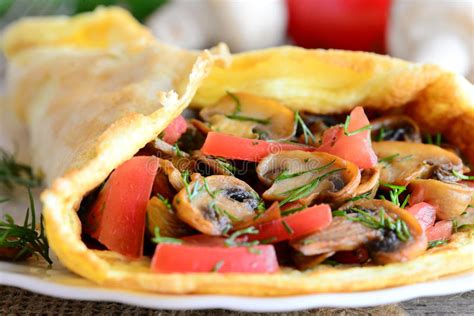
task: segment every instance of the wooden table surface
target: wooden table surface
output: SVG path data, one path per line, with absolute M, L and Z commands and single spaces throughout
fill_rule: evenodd
M 12 287 L 0 286 L 0 315 L 35 315 L 39 314 L 48 315 L 66 314 L 71 315 L 123 314 L 134 315 L 158 315 L 162 316 L 169 315 L 177 316 L 238 315 L 244 316 L 253 315 L 286 315 L 290 316 L 303 315 L 406 315 L 474 315 L 474 291 L 461 294 L 441 297 L 423 298 L 413 300 L 394 305 L 390 305 L 371 308 L 355 309 L 316 309 L 291 313 L 271 313 L 267 314 L 247 313 L 218 310 L 190 311 L 176 311 L 154 310 L 116 303 L 79 301 L 58 299 L 33 293 Z

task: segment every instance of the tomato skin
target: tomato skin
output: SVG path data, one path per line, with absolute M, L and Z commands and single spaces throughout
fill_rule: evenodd
M 370 130 L 359 132 L 351 136 L 346 136 L 344 133 L 344 128 L 340 126 L 334 126 L 325 131 L 322 138 L 322 145 L 316 149 L 320 151 L 335 155 L 341 158 L 354 163 L 360 168 L 370 168 L 376 165 L 378 161 L 377 157 L 372 147 L 370 135 Z M 362 107 L 357 107 L 350 113 L 350 122 L 348 128 L 348 132 L 353 132 L 361 128 L 368 126 L 370 123 Z
M 314 147 L 296 144 L 278 143 L 264 141 L 260 140 L 250 139 L 214 132 L 209 132 L 203 145 L 201 152 L 206 155 L 211 155 L 231 159 L 243 160 L 255 162 L 259 161 L 268 155 L 273 153 L 277 153 L 283 151 L 293 150 L 314 151 Z
M 435 222 L 436 218 L 436 209 L 430 204 L 425 202 L 421 202 L 413 205 L 408 208 L 407 211 L 414 215 L 422 227 L 424 231 L 433 226 Z
M 159 244 L 156 249 L 152 260 L 151 267 L 152 271 L 159 273 L 183 273 L 212 272 L 218 263 L 223 262 L 218 272 L 222 273 L 271 273 L 278 272 L 279 268 L 274 247 L 271 245 L 263 245 L 252 247 L 257 253 L 253 253 L 246 247 L 227 247 L 169 244 Z
M 168 143 L 171 144 L 175 144 L 177 141 L 181 136 L 181 135 L 185 133 L 187 129 L 187 125 L 186 121 L 183 116 L 179 115 L 181 116 L 176 117 L 166 128 L 163 132 L 163 140 Z
M 246 235 L 250 241 L 257 240 L 271 240 L 272 244 L 280 241 L 296 239 L 325 228 L 331 223 L 332 217 L 331 208 L 326 204 L 320 204 L 308 208 L 288 216 L 255 226 L 259 233 L 254 235 Z M 291 228 L 292 232 L 291 234 L 285 226 L 284 222 Z
M 431 227 L 427 229 L 426 233 L 428 240 L 428 241 L 441 240 L 448 240 L 452 234 L 453 226 L 453 222 L 449 220 L 443 220 L 436 223 Z
M 289 20 L 289 34 L 297 45 L 309 48 L 334 48 L 352 50 L 373 51 L 383 53 L 385 49 L 385 35 L 390 8 L 391 0 L 287 0 Z
M 146 211 L 146 206 L 150 196 L 153 183 L 158 167 L 158 159 L 155 157 L 143 156 L 137 156 L 125 162 L 113 171 L 103 190 L 100 193 L 87 218 L 93 218 L 97 216 L 94 220 L 97 226 L 92 231 L 91 236 L 95 238 L 110 250 L 115 251 L 129 258 L 138 258 L 142 256 L 144 239 Z M 91 223 L 87 220 L 86 225 Z

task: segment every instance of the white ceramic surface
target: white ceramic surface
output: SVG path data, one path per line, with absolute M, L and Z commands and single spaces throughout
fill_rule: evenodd
M 360 307 L 394 303 L 419 297 L 445 295 L 474 290 L 474 272 L 450 277 L 436 281 L 382 290 L 352 293 L 324 294 L 269 298 L 205 295 L 194 295 L 176 296 L 127 291 L 100 287 L 67 271 L 56 259 L 51 268 L 35 263 L 25 264 L 0 262 L 0 284 L 15 286 L 43 294 L 62 298 L 84 300 L 117 302 L 157 309 L 172 309 L 179 310 L 219 308 L 234 310 L 254 312 L 275 312 L 292 311 L 323 307 Z M 0 147 L 12 149 L 16 145 L 17 149 L 22 157 L 27 157 L 25 138 L 25 131 L 17 130 L 14 140 L 6 129 L 6 125 L 10 120 L 5 118 L 5 112 L 0 110 Z M 18 220 L 23 220 L 26 207 L 26 195 L 23 189 L 17 189 L 11 202 L 0 204 L 0 215 L 10 213 Z M 0 197 L 5 195 L 0 191 Z

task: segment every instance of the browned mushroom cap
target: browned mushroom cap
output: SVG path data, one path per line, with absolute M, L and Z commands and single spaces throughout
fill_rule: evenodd
M 416 122 L 407 116 L 401 115 L 388 115 L 375 120 L 371 121 L 372 128 L 371 133 L 372 139 L 382 141 L 403 141 L 421 143 L 422 140 L 419 128 Z
M 221 158 L 212 158 L 204 155 L 199 151 L 194 151 L 192 156 L 196 161 L 195 167 L 198 172 L 203 175 L 210 175 L 214 174 L 221 175 L 227 175 L 231 176 L 233 175 L 232 171 L 234 167 L 230 163 L 225 160 Z
M 147 205 L 147 226 L 149 233 L 153 236 L 156 228 L 160 228 L 160 235 L 168 237 L 181 237 L 193 234 L 193 231 L 190 227 L 180 220 L 176 214 L 167 200 L 162 200 L 156 197 L 151 198 Z
M 261 195 L 268 200 L 274 200 L 291 202 L 299 200 L 303 201 L 303 204 L 307 204 L 317 198 L 329 202 L 343 200 L 352 196 L 360 182 L 360 171 L 356 165 L 333 155 L 321 152 L 287 151 L 269 155 L 260 162 L 257 167 L 257 173 L 260 180 L 264 183 L 272 186 Z
M 455 154 L 438 146 L 418 143 L 398 142 L 375 142 L 372 144 L 376 153 L 383 165 L 381 171 L 380 182 L 401 185 L 407 185 L 410 181 L 420 178 L 436 178 L 445 181 L 452 181 L 452 170 L 460 171 L 463 167 L 462 160 Z
M 289 109 L 275 100 L 269 99 L 246 93 L 230 93 L 219 100 L 214 106 L 205 108 L 200 112 L 201 117 L 206 121 L 210 123 L 213 130 L 241 137 L 250 138 L 281 140 L 287 139 L 293 136 L 295 132 L 294 113 Z
M 301 253 L 302 252 L 294 251 L 292 254 L 292 258 L 294 263 L 299 270 L 306 270 L 314 268 L 318 265 L 325 261 L 325 260 L 335 254 L 334 253 L 334 252 L 323 253 L 323 254 L 311 256 L 306 256 Z
M 179 218 L 194 228 L 205 234 L 212 235 L 222 235 L 234 226 L 251 219 L 256 215 L 256 210 L 260 202 L 258 194 L 248 185 L 244 182 L 232 176 L 215 175 L 204 178 L 197 174 L 195 174 L 191 183 L 185 188 L 180 191 L 173 199 L 173 205 L 177 212 Z
M 348 214 L 335 217 L 329 227 L 299 240 L 291 242 L 291 246 L 306 255 L 311 255 L 344 250 L 354 250 L 366 244 L 375 263 L 401 262 L 409 260 L 423 253 L 427 247 L 427 239 L 421 226 L 414 216 L 410 213 L 385 200 L 360 200 L 355 202 L 351 202 L 340 208 Z M 404 234 L 404 241 L 399 234 L 405 225 L 410 234 Z
M 412 200 L 417 201 L 424 201 L 432 205 L 437 209 L 436 214 L 438 219 L 443 220 L 449 220 L 463 213 L 468 207 L 474 194 L 474 189 L 462 184 L 448 183 L 430 179 L 426 180 L 422 179 L 418 179 L 411 182 L 408 187 L 411 192 Z
M 354 193 L 354 196 L 357 196 L 371 192 L 366 198 L 372 198 L 374 197 L 379 186 L 380 172 L 381 168 L 380 165 L 374 166 L 376 167 L 369 168 L 362 170 L 361 175 L 361 180 L 359 185 Z

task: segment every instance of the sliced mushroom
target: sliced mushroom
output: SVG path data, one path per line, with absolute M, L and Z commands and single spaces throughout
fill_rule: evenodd
M 190 235 L 194 232 L 189 226 L 180 220 L 170 205 L 166 203 L 162 200 L 156 197 L 151 198 L 147 205 L 147 226 L 149 233 L 153 236 L 156 228 L 160 228 L 160 235 L 168 237 L 180 237 Z
M 379 182 L 380 176 L 380 166 L 376 165 L 378 166 L 372 167 L 374 168 L 363 169 L 361 173 L 361 180 L 359 185 L 354 193 L 354 196 L 358 196 L 370 192 L 370 194 L 366 197 L 370 198 L 374 197 L 379 186 L 380 180 Z
M 466 211 L 464 211 L 461 215 L 457 216 L 453 219 L 453 223 L 455 221 L 457 224 L 458 228 L 461 227 L 468 225 L 466 226 L 474 227 L 474 203 L 471 201 L 472 204 L 468 207 Z
M 213 106 L 205 108 L 199 113 L 205 121 L 211 123 L 211 129 L 224 133 L 247 138 L 252 138 L 282 140 L 291 138 L 295 134 L 294 114 L 291 110 L 275 100 L 269 99 L 246 93 L 228 93 Z
M 459 171 L 463 169 L 463 162 L 458 156 L 451 152 L 443 149 L 438 146 L 418 143 L 398 142 L 374 142 L 373 147 L 377 155 L 382 162 L 382 167 L 380 177 L 380 182 L 401 185 L 407 185 L 410 181 L 420 178 L 429 178 L 439 176 L 441 177 L 440 173 L 436 171 L 442 168 L 451 172 L 454 170 Z
M 448 183 L 430 179 L 426 180 L 422 179 L 418 179 L 411 182 L 408 187 L 411 192 L 411 197 L 410 201 L 413 203 L 424 201 L 434 206 L 437 210 L 436 215 L 439 220 L 449 220 L 463 213 L 471 202 L 472 197 L 474 193 L 474 189 L 462 184 Z
M 156 154 L 157 156 L 162 158 L 177 157 L 190 157 L 188 156 L 190 155 L 185 152 L 181 151 L 176 147 L 167 143 L 164 141 L 158 138 L 157 138 L 152 142 L 149 144 L 157 151 Z
M 322 200 L 329 202 L 340 201 L 352 196 L 360 182 L 361 176 L 358 167 L 354 164 L 336 156 L 321 152 L 287 151 L 269 155 L 260 162 L 257 167 L 257 173 L 260 180 L 271 187 L 263 193 L 263 197 L 268 200 L 274 200 L 291 202 L 299 200 L 304 204 L 308 204 L 315 199 Z
M 403 141 L 410 142 L 421 143 L 422 140 L 419 128 L 416 122 L 407 116 L 401 115 L 388 115 L 378 119 L 376 119 L 371 122 L 372 128 L 371 132 L 373 140 L 384 141 Z
M 199 151 L 193 152 L 193 157 L 196 161 L 196 169 L 200 174 L 205 176 L 217 174 L 218 175 L 225 175 L 232 176 L 233 174 L 231 170 L 234 167 L 224 160 L 220 158 L 216 159 L 217 158 L 212 158 L 204 155 Z
M 230 176 L 216 175 L 203 178 L 199 174 L 195 174 L 191 183 L 185 188 L 180 191 L 173 199 L 173 205 L 177 212 L 179 218 L 194 228 L 205 234 L 217 236 L 225 234 L 231 228 L 249 220 L 256 215 L 256 210 L 260 202 L 258 194 L 248 185 L 244 182 L 234 177 Z
M 294 251 L 292 254 L 292 258 L 294 263 L 299 270 L 306 270 L 315 268 L 315 267 L 324 262 L 327 258 L 331 257 L 334 253 L 335 252 L 331 252 L 313 256 L 306 256 L 304 255 L 300 252 Z
M 427 247 L 427 239 L 421 226 L 413 215 L 407 211 L 396 206 L 388 201 L 382 200 L 360 200 L 355 202 L 351 202 L 340 208 L 349 212 L 344 216 L 336 216 L 330 226 L 323 230 L 314 233 L 302 239 L 291 242 L 292 247 L 306 255 L 313 255 L 344 250 L 354 250 L 365 245 L 368 247 L 372 259 L 377 263 L 383 264 L 393 262 L 401 262 L 409 260 L 419 255 L 425 251 Z M 398 218 L 405 223 L 410 233 L 409 239 L 402 241 L 395 231 L 384 226 L 384 228 L 379 228 L 372 227 L 359 220 L 361 215 L 357 212 L 353 212 L 354 209 L 362 210 L 378 221 L 383 215 L 384 221 L 388 221 L 388 216 L 395 222 Z

